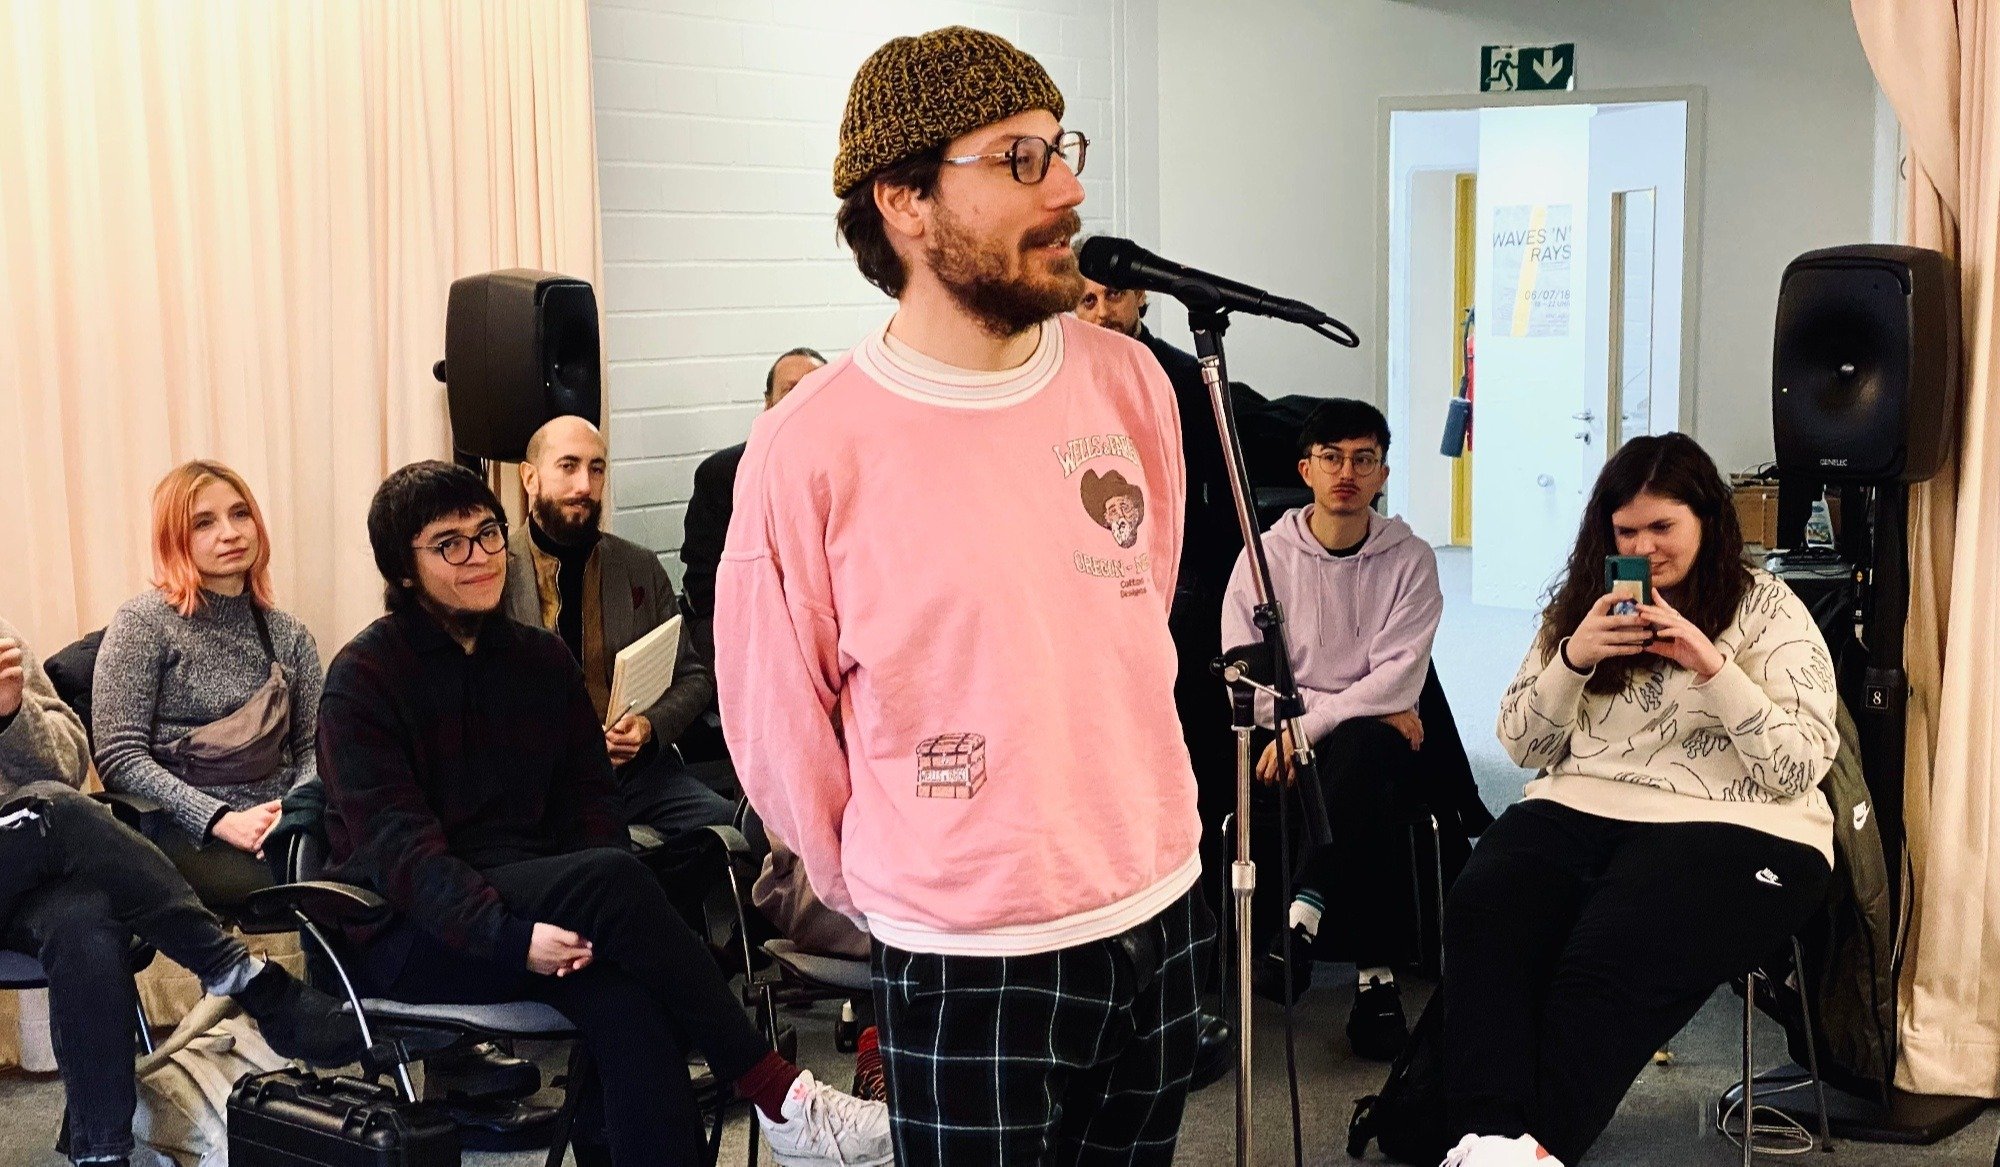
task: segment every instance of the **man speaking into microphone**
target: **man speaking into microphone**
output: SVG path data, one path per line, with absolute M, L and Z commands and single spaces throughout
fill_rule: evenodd
M 833 173 L 839 226 L 864 276 L 898 302 L 886 327 L 807 379 L 752 427 L 717 588 L 717 670 L 724 725 L 743 785 L 774 831 L 795 847 L 821 899 L 868 928 L 892 1126 L 900 1165 L 1104 1161 L 1170 1163 L 1196 1048 L 1198 969 L 1213 946 L 1213 922 L 1193 891 L 1199 872 L 1195 786 L 1174 705 L 1175 650 L 1168 631 L 1186 486 L 1174 397 L 1161 367 L 1136 341 L 1068 318 L 1083 290 L 1072 248 L 1088 140 L 1061 124 L 1065 101 L 1039 63 L 996 35 L 952 27 L 888 42 L 861 66 L 848 96 Z

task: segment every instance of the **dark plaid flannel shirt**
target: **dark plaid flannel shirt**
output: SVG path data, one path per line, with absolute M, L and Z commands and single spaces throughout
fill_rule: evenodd
M 385 615 L 360 632 L 336 657 L 327 673 L 317 732 L 318 761 L 328 800 L 329 877 L 369 888 L 384 897 L 398 913 L 450 948 L 509 967 L 524 967 L 534 921 L 513 914 L 482 873 L 497 866 L 591 848 L 628 846 L 603 737 L 576 661 L 556 634 L 489 615 L 469 655 L 427 613 L 407 611 Z M 365 945 L 379 929 L 353 929 L 349 938 Z

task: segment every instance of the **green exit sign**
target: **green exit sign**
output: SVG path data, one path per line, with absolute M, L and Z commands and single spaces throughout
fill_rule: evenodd
M 1480 90 L 1486 92 L 1553 90 L 1575 89 L 1575 47 L 1572 42 L 1548 46 L 1485 46 L 1482 51 Z

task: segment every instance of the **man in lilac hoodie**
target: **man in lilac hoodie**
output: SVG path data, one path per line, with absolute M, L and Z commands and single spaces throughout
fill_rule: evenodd
M 1416 797 L 1415 761 L 1426 731 L 1416 711 L 1442 609 L 1434 551 L 1400 519 L 1380 516 L 1372 508 L 1388 479 L 1389 428 L 1378 409 L 1358 401 L 1332 398 L 1310 414 L 1301 434 L 1299 472 L 1315 496 L 1312 505 L 1287 512 L 1263 535 L 1275 596 L 1285 611 L 1287 643 L 1306 708 L 1301 726 L 1314 742 L 1333 840 L 1306 859 L 1286 925 L 1310 945 L 1324 917 L 1359 969 L 1359 984 L 1347 1028 L 1355 1053 L 1391 1060 L 1405 1043 L 1406 1021 L 1390 966 L 1407 956 L 1405 866 L 1393 808 Z M 1224 597 L 1222 644 L 1236 647 L 1259 639 L 1252 618 L 1255 598 L 1247 553 L 1239 558 Z M 1290 752 L 1273 739 L 1257 761 L 1257 777 L 1268 784 L 1288 773 Z M 1263 701 L 1259 719 L 1270 725 L 1270 703 Z M 1294 992 L 1302 991 L 1309 975 L 1294 978 Z

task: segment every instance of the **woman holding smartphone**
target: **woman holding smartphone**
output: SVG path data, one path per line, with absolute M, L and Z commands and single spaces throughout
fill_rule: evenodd
M 1730 492 L 1709 456 L 1685 434 L 1633 439 L 1606 464 L 1590 497 L 1566 573 L 1552 589 L 1535 642 L 1502 702 L 1497 735 L 1518 764 L 1540 771 L 1523 798 L 1487 830 L 1451 893 L 1445 916 L 1445 1088 L 1450 1135 L 1463 1138 L 1444 1162 L 1450 1167 L 1573 1167 L 1604 1128 L 1650 1056 L 1680 1030 L 1716 988 L 1783 945 L 1821 901 L 1832 867 L 1832 813 L 1818 786 L 1837 752 L 1835 676 L 1825 642 L 1804 604 L 1777 578 L 1745 565 Z M 1649 593 L 1630 615 L 1614 612 L 1622 596 L 1603 592 L 1612 556 L 1643 556 L 1650 566 Z
M 314 738 L 323 671 L 314 639 L 301 622 L 273 605 L 269 533 L 250 487 L 235 471 L 212 461 L 192 461 L 170 471 L 155 489 L 152 519 L 154 587 L 120 607 L 105 632 L 92 681 L 95 760 L 105 786 L 161 802 L 173 824 L 156 841 L 207 904 L 227 911 L 273 879 L 259 855 L 285 792 L 316 773 Z

